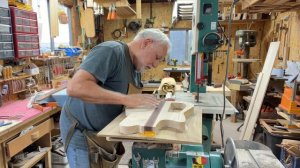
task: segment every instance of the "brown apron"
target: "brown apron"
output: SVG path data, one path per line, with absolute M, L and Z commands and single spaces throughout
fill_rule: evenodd
M 66 102 L 64 109 L 66 113 L 68 118 L 71 122 L 71 127 L 67 134 L 65 145 L 65 151 L 67 151 L 68 146 L 75 130 L 76 129 L 80 130 L 85 136 L 87 141 L 88 149 L 89 153 L 90 167 L 93 168 L 117 168 L 118 165 L 121 159 L 121 158 L 125 152 L 125 148 L 121 142 L 117 142 L 107 141 L 105 137 L 98 137 L 96 132 L 86 130 L 80 123 L 72 114 L 69 110 L 69 102 Z M 129 84 L 128 90 L 128 94 L 141 93 L 141 89 L 136 88 L 136 87 L 131 84 Z

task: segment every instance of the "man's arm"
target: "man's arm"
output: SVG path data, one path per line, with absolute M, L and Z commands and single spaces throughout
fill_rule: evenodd
M 68 83 L 67 92 L 69 96 L 78 98 L 82 100 L 90 103 L 101 104 L 121 104 L 130 107 L 134 107 L 146 105 L 157 105 L 159 102 L 151 95 L 147 95 L 137 94 L 127 95 L 105 89 L 99 86 L 95 77 L 88 72 L 82 69 L 79 69 Z

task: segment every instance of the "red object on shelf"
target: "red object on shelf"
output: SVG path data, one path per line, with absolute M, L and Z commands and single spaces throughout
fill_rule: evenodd
M 39 56 L 40 54 L 40 47 L 39 42 L 38 29 L 37 14 L 34 12 L 27 11 L 19 9 L 15 7 L 10 7 L 11 16 L 12 24 L 13 36 L 14 42 L 15 58 L 24 58 L 28 57 Z

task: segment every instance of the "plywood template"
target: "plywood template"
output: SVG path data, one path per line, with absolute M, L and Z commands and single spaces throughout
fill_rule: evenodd
M 240 137 L 241 140 L 251 140 L 253 130 L 254 130 L 255 126 L 260 110 L 266 91 L 268 85 L 275 60 L 276 57 L 278 52 L 280 42 L 272 42 L 269 47 L 269 49 L 267 55 L 262 72 L 259 74 L 255 88 L 248 110 L 246 114 L 246 120 L 245 118 L 243 129 L 241 134 Z
M 50 33 L 52 38 L 57 37 L 59 34 L 58 17 L 58 0 L 50 0 L 50 12 L 51 10 L 50 15 Z
M 170 129 L 162 129 L 153 137 L 147 137 L 142 134 L 139 133 L 135 134 L 122 134 L 120 133 L 119 124 L 124 120 L 126 116 L 125 113 L 122 113 L 103 129 L 97 134 L 97 136 L 102 137 L 107 137 L 108 140 L 113 141 L 129 141 L 142 142 L 165 143 L 188 144 L 202 144 L 202 112 L 199 110 L 194 110 L 190 116 L 187 120 L 185 125 L 186 129 L 183 131 L 177 131 Z
M 94 13 L 92 8 L 88 8 L 84 10 L 84 26 L 86 33 L 86 35 L 88 38 L 95 37 L 95 26 L 94 17 Z
M 145 108 L 127 108 L 125 111 L 126 117 L 119 125 L 120 129 L 120 133 L 125 134 L 144 133 L 144 131 L 152 131 L 158 133 L 162 129 L 171 128 L 181 132 L 185 130 L 186 121 L 189 116 L 193 113 L 194 105 L 191 103 L 175 101 L 164 101 L 156 108 L 152 108 L 154 107 L 149 108 L 143 107 Z

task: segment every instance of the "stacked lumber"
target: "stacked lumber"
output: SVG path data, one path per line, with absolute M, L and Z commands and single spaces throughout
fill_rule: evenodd
M 300 0 L 241 0 L 242 10 L 246 12 L 253 13 L 261 13 L 278 12 L 282 12 L 300 9 Z

